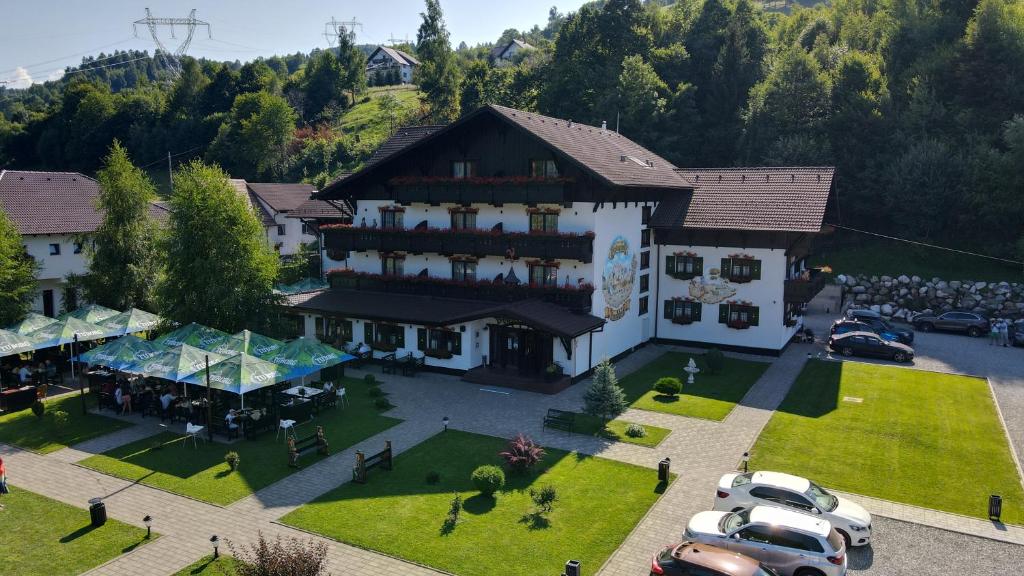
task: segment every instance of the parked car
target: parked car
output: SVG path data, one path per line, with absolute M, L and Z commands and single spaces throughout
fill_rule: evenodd
M 886 341 L 874 333 L 866 332 L 850 332 L 831 336 L 828 343 L 830 349 L 845 356 L 851 356 L 855 355 L 885 358 L 898 362 L 907 362 L 913 359 L 914 353 L 912 348 L 904 344 Z
M 842 334 L 857 331 L 874 333 L 888 341 L 900 341 L 900 337 L 897 333 L 882 329 L 883 330 L 875 329 L 870 325 L 856 320 L 840 319 L 833 323 L 830 330 L 830 334 Z
M 884 319 L 879 313 L 869 309 L 848 309 L 846 312 L 846 318 L 850 320 L 861 322 L 871 327 L 873 332 L 880 333 L 885 332 L 894 334 L 898 336 L 898 341 L 904 344 L 911 345 L 914 340 L 914 333 L 912 330 L 896 327 L 890 322 Z
M 962 332 L 972 337 L 977 337 L 988 333 L 990 326 L 990 322 L 988 318 L 981 314 L 973 312 L 951 311 L 937 315 L 918 315 L 913 318 L 913 324 L 916 329 L 926 332 L 937 330 Z
M 720 547 L 743 554 L 761 562 L 778 572 L 782 576 L 842 576 L 846 574 L 847 560 L 844 540 L 826 519 L 782 508 L 766 506 L 757 506 L 734 512 L 710 511 L 698 513 L 691 518 L 684 533 L 684 539 Z
M 1011 324 L 1009 334 L 1011 342 L 1014 346 L 1024 346 L 1024 320 L 1018 319 Z
M 669 546 L 653 557 L 649 576 L 778 576 L 777 572 L 749 557 L 714 546 L 686 541 L 682 543 Z
M 744 474 L 732 473 L 723 475 L 719 482 L 713 509 L 721 511 L 736 511 L 758 505 L 778 506 L 821 517 L 829 521 L 844 540 L 847 547 L 869 545 L 871 540 L 871 516 L 863 507 L 847 499 L 836 496 L 805 478 L 779 472 L 759 471 Z

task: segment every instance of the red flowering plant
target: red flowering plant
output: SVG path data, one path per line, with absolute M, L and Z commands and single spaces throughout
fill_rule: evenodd
M 376 281 L 400 283 L 404 285 L 415 284 L 421 284 L 478 287 L 503 287 L 511 289 L 523 289 L 544 292 L 594 292 L 594 286 L 589 283 L 584 283 L 561 285 L 517 284 L 513 285 L 486 279 L 470 280 L 459 280 L 427 276 L 413 275 L 407 275 L 399 276 L 355 271 L 349 268 L 337 268 L 327 272 L 328 277 L 339 276 L 347 278 L 356 278 Z
M 390 185 L 402 186 L 407 185 L 451 184 L 475 186 L 518 185 L 541 184 L 562 184 L 572 182 L 572 178 L 559 177 L 555 178 L 522 176 L 492 177 L 475 177 L 461 178 L 441 176 L 399 176 L 388 181 Z
M 569 238 L 594 238 L 594 231 L 576 232 L 542 231 L 508 231 L 483 228 L 468 228 L 460 229 L 429 227 L 416 227 L 412 228 L 375 228 L 384 232 L 391 233 L 422 234 L 446 234 L 484 236 L 531 237 L 539 236 Z M 321 230 L 347 230 L 362 232 L 375 229 L 349 224 L 327 224 L 319 226 Z
M 504 459 L 506 464 L 511 470 L 520 472 L 525 471 L 539 463 L 545 454 L 544 449 L 537 444 L 530 438 L 520 433 L 508 443 L 506 450 L 498 453 Z

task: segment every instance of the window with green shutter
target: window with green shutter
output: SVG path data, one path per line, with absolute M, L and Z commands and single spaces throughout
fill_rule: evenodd
M 702 309 L 702 305 L 700 302 L 677 299 L 665 301 L 664 318 L 669 319 L 674 323 L 679 324 L 689 324 L 701 321 Z
M 374 327 L 373 323 L 369 322 L 364 322 L 364 344 L 371 345 L 374 341 Z
M 688 280 L 703 275 L 703 258 L 694 256 L 678 255 L 670 255 L 666 257 L 666 273 L 670 276 L 682 280 Z
M 759 325 L 759 308 L 755 306 L 743 304 L 721 304 L 719 311 L 719 322 L 727 324 L 729 328 L 740 329 L 745 329 L 750 327 Z
M 417 349 L 421 351 L 426 350 L 427 340 L 427 331 L 423 328 L 419 328 L 417 331 Z
M 744 283 L 760 279 L 761 277 L 761 261 L 756 259 L 748 258 L 722 258 L 721 263 L 721 276 L 733 282 L 740 283 Z

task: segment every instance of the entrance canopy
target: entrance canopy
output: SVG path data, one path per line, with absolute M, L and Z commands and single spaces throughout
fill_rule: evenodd
M 238 354 L 215 364 L 211 364 L 209 381 L 212 388 L 229 392 L 240 395 L 272 385 L 285 380 L 283 369 L 275 364 L 247 354 Z M 183 380 L 187 384 L 202 386 L 206 385 L 206 378 L 205 371 L 201 370 L 194 373 Z
M 158 315 L 134 308 L 110 317 L 100 322 L 100 325 L 108 329 L 108 336 L 121 336 L 153 329 L 160 323 L 161 319 Z
M 5 328 L 9 331 L 24 335 L 35 331 L 41 328 L 57 322 L 57 320 L 31 311 L 22 321 L 12 326 Z
M 127 335 L 97 347 L 78 356 L 75 360 L 93 365 L 97 364 L 118 370 L 125 370 L 137 363 L 142 362 L 159 354 L 162 348 L 152 343 L 132 335 Z
M 278 353 L 266 356 L 265 359 L 281 366 L 286 372 L 285 380 L 299 378 L 346 361 L 354 359 L 354 356 L 350 355 L 312 339 L 300 337 L 287 343 Z
M 0 329 L 0 357 L 15 355 L 35 350 L 40 343 L 38 339 L 34 337 Z
M 168 347 L 173 347 L 185 345 L 211 351 L 225 340 L 230 338 L 230 334 L 219 330 L 198 324 L 193 322 L 169 333 L 165 334 L 154 340 L 155 343 Z

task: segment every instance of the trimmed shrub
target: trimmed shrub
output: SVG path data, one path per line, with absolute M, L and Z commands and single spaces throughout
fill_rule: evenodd
M 531 439 L 519 433 L 514 439 L 510 440 L 505 451 L 499 453 L 509 468 L 514 471 L 522 472 L 532 467 L 542 459 L 545 453 L 543 449 Z
M 238 561 L 235 566 L 235 572 L 239 576 L 321 576 L 326 574 L 326 557 L 328 549 L 326 544 L 307 540 L 300 540 L 296 538 L 267 540 L 262 533 L 258 533 L 258 541 L 245 547 L 237 547 L 229 540 L 227 544 L 231 553 Z
M 450 504 L 450 508 L 447 514 L 441 530 L 442 534 L 448 534 L 452 532 L 458 523 L 461 511 L 463 507 L 462 497 L 456 492 Z
M 679 378 L 671 377 L 664 377 L 657 380 L 654 385 L 654 390 L 660 394 L 673 397 L 677 396 L 682 390 L 682 383 Z
M 432 485 L 440 483 L 440 474 L 436 471 L 431 471 L 426 474 L 425 481 L 426 483 Z
M 53 413 L 53 418 L 55 423 L 57 427 L 63 427 L 67 425 L 69 421 L 69 415 L 66 411 L 58 410 Z
M 31 406 L 31 411 L 37 418 L 42 419 L 45 413 L 45 407 L 42 401 L 36 400 Z
M 374 404 L 376 408 L 380 410 L 384 410 L 389 409 L 393 407 L 389 400 L 384 397 L 380 397 L 375 400 Z
M 377 382 L 376 379 L 373 374 L 366 374 L 363 379 L 365 384 L 368 386 L 376 386 Z
M 231 470 L 236 471 L 240 463 L 240 457 L 238 453 L 234 451 L 230 451 L 225 454 L 225 460 Z
M 489 497 L 505 486 L 505 474 L 499 467 L 491 465 L 483 465 L 475 469 L 471 476 L 472 481 L 477 489 L 484 495 Z
M 553 508 L 554 502 L 558 500 L 557 492 L 554 486 L 550 485 L 546 485 L 537 490 L 530 488 L 529 492 L 530 496 L 537 508 L 537 513 L 542 514 L 549 513 Z
M 642 438 L 647 435 L 645 427 L 643 425 L 635 423 L 630 423 L 627 427 L 625 432 L 628 437 L 635 438 Z
M 704 354 L 704 359 L 707 369 L 710 374 L 715 374 L 721 371 L 725 364 L 725 356 L 721 351 L 713 347 Z

